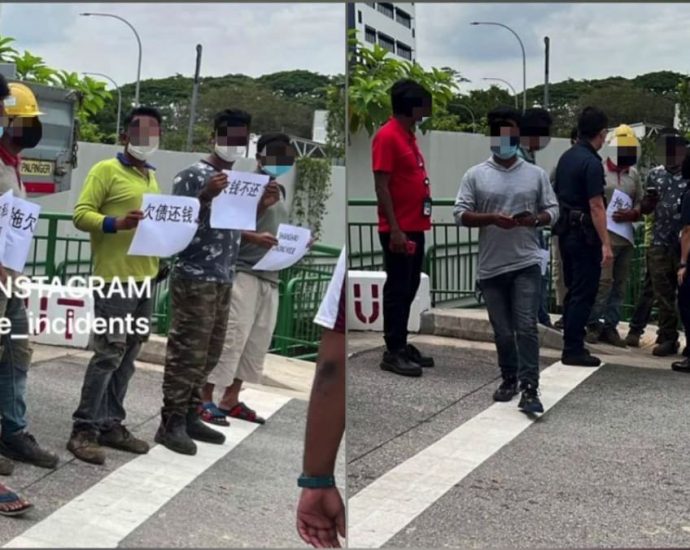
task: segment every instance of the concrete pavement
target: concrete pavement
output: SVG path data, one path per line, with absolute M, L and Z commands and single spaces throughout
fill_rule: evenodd
M 89 352 L 36 345 L 35 360 L 29 376 L 28 398 L 30 429 L 40 443 L 60 456 L 60 465 L 55 472 L 17 463 L 14 475 L 1 480 L 31 500 L 36 508 L 25 517 L 17 519 L 0 518 L 0 543 L 4 546 L 98 547 L 102 545 L 128 547 L 303 547 L 294 527 L 298 490 L 295 479 L 300 473 L 308 391 L 308 364 L 294 366 L 288 375 L 280 375 L 281 359 L 274 359 L 267 370 L 282 386 L 252 386 L 243 394 L 248 404 L 271 416 L 264 427 L 235 420 L 227 431 L 228 439 L 223 447 L 200 444 L 200 453 L 195 457 L 182 457 L 156 445 L 148 455 L 140 457 L 109 449 L 105 466 L 89 465 L 76 460 L 65 448 Z M 126 402 L 128 413 L 127 425 L 135 434 L 152 443 L 158 425 L 161 395 L 162 366 L 139 362 Z M 336 479 L 344 481 L 344 464 L 341 456 Z
M 565 392 L 540 419 L 520 431 L 510 426 L 528 420 L 516 410 L 517 400 L 501 406 L 509 421 L 492 425 L 492 394 L 499 380 L 493 344 L 427 336 L 414 336 L 414 343 L 437 358 L 437 367 L 425 370 L 422 379 L 406 379 L 379 370 L 381 335 L 351 333 L 349 337 L 348 440 L 348 484 L 350 503 L 350 542 L 362 546 L 483 548 L 690 547 L 690 514 L 687 506 L 690 481 L 686 458 L 690 452 L 686 426 L 690 376 L 670 371 L 671 359 L 652 358 L 650 350 L 620 351 L 610 347 L 605 366 L 587 373 L 585 381 L 570 385 L 559 376 L 543 387 L 544 402 L 559 384 Z M 379 497 L 381 509 L 392 506 L 391 520 L 372 517 L 375 507 L 368 510 L 369 523 L 358 512 L 358 506 L 374 505 Z M 541 366 L 547 368 L 558 360 L 559 351 L 545 348 Z M 467 439 L 467 426 L 483 419 L 484 430 Z M 419 505 L 444 482 L 448 486 L 426 506 Z M 465 442 L 460 448 L 440 445 L 449 438 Z M 480 460 L 490 441 L 499 444 Z

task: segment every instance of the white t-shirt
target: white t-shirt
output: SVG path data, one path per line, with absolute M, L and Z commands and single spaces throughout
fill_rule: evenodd
M 314 323 L 330 330 L 341 333 L 345 333 L 346 289 L 346 277 L 347 271 L 345 250 L 343 247 L 330 282 L 317 314 L 314 320 Z

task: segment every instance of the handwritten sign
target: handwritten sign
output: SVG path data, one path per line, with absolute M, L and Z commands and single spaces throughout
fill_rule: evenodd
M 272 271 L 277 271 L 288 268 L 300 261 L 307 253 L 311 237 L 311 230 L 286 224 L 280 224 L 278 230 L 278 245 L 273 247 L 254 267 L 253 270 Z
M 7 235 L 11 210 L 13 203 L 13 191 L 9 190 L 0 197 L 0 259 L 3 256 L 6 245 Z
M 4 203 L 8 206 L 5 230 L 5 246 L 0 264 L 17 272 L 22 272 L 27 261 L 33 237 L 38 222 L 41 206 L 17 197 L 11 197 L 11 207 L 3 194 L 3 202 L 0 202 L 0 218 L 4 209 Z
M 130 246 L 128 255 L 139 256 L 168 257 L 178 253 L 186 248 L 194 237 L 198 227 L 198 217 L 200 205 L 198 199 L 191 197 L 151 194 L 144 194 L 141 210 L 144 214 L 144 219 L 140 220 Z
M 216 229 L 228 229 L 254 231 L 256 227 L 256 222 L 258 206 L 266 186 L 270 179 L 268 175 L 234 171 L 224 171 L 228 178 L 228 185 L 223 192 L 213 199 L 211 204 L 210 227 Z
M 622 191 L 615 189 L 607 209 L 607 227 L 608 231 L 617 234 L 634 244 L 634 231 L 632 222 L 615 222 L 613 219 L 613 214 L 620 210 L 632 209 L 633 205 L 633 201 L 631 197 Z

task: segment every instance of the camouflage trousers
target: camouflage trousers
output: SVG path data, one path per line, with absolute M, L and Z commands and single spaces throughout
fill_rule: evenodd
M 232 285 L 173 277 L 170 283 L 172 318 L 167 344 L 163 384 L 163 416 L 175 413 L 186 414 L 189 409 L 193 409 L 202 404 L 201 391 L 209 374 L 216 366 L 222 353 L 228 320 Z
M 647 268 L 650 273 L 655 298 L 658 308 L 659 321 L 658 344 L 668 341 L 677 342 L 679 335 L 678 329 L 679 319 L 676 303 L 678 285 L 677 276 L 680 252 L 676 247 L 653 246 L 648 249 L 647 256 Z

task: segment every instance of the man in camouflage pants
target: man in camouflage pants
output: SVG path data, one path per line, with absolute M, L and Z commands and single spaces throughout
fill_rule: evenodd
M 195 440 L 218 444 L 224 443 L 225 435 L 205 425 L 200 418 L 201 390 L 209 374 L 218 362 L 224 343 L 229 312 L 231 291 L 242 232 L 234 230 L 214 229 L 210 227 L 211 201 L 229 184 L 223 170 L 231 170 L 236 160 L 246 156 L 251 116 L 240 110 L 227 110 L 216 115 L 212 139 L 215 146 L 212 154 L 178 174 L 174 180 L 173 194 L 198 197 L 201 205 L 198 230 L 189 246 L 180 253 L 173 269 L 170 286 L 172 309 L 171 329 L 168 336 L 163 385 L 163 405 L 160 424 L 155 441 L 178 453 L 194 455 L 197 450 Z M 277 185 L 272 181 L 267 187 L 260 204 L 260 212 L 278 200 Z
M 677 275 L 680 253 L 679 234 L 680 228 L 680 202 L 687 187 L 687 181 L 682 177 L 681 166 L 686 154 L 687 140 L 682 136 L 669 133 L 661 136 L 659 143 L 661 156 L 665 159 L 664 165 L 652 169 L 647 178 L 645 198 L 643 202 L 643 213 L 653 212 L 654 221 L 651 246 L 647 254 L 647 264 L 650 274 L 655 297 L 659 310 L 659 329 L 657 344 L 653 350 L 654 356 L 667 356 L 674 355 L 679 351 L 678 330 L 679 319 L 676 307 L 677 285 Z

